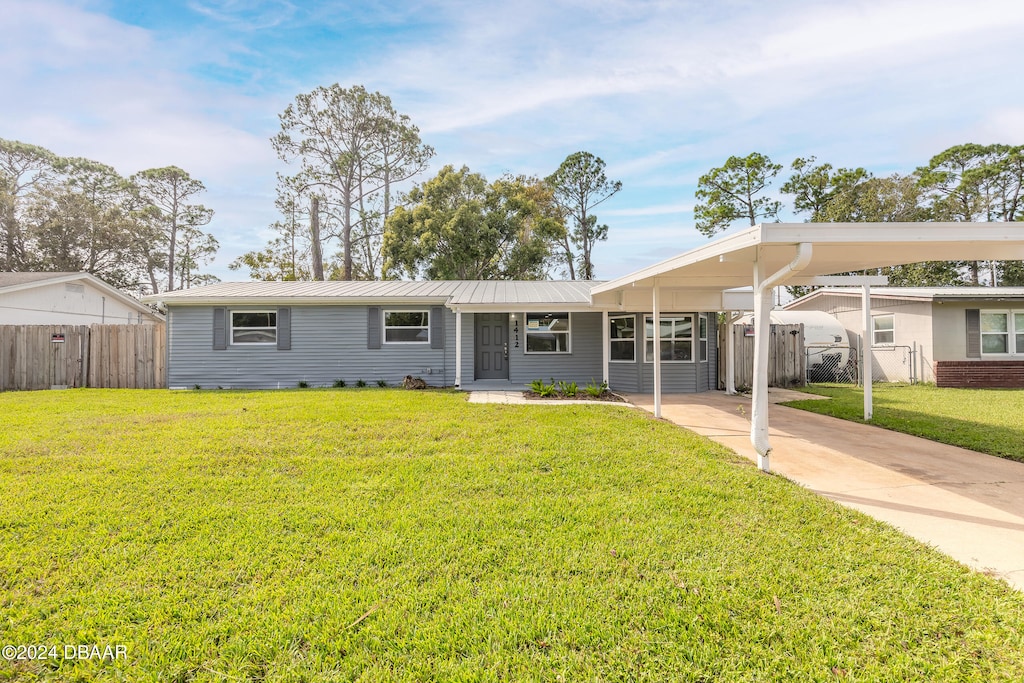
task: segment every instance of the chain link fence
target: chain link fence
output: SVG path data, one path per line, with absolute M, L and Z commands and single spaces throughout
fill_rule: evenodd
M 872 348 L 873 363 L 872 370 L 872 379 L 876 382 L 893 382 L 916 383 L 917 379 L 915 363 L 915 349 L 909 346 L 877 346 Z
M 836 345 L 827 346 L 811 345 L 805 346 L 806 362 L 806 383 L 830 383 L 851 384 L 855 385 L 859 383 L 859 372 L 857 360 L 858 352 L 856 347 Z
M 808 384 L 823 383 L 858 385 L 862 384 L 859 348 L 852 346 L 831 345 L 823 346 L 809 345 L 805 347 L 806 363 L 806 380 Z M 881 346 L 872 348 L 872 382 L 896 382 L 917 383 L 915 358 L 916 354 L 915 349 L 909 346 Z

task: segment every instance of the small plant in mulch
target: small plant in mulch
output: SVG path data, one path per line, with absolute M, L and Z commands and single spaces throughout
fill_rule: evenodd
M 309 388 L 310 384 L 306 381 L 300 381 L 296 384 L 298 388 Z
M 334 381 L 333 386 L 335 388 L 344 388 L 347 384 L 345 380 L 341 379 L 338 379 Z
M 388 385 L 387 381 L 383 379 L 379 379 L 376 383 L 376 385 L 380 388 L 386 388 L 389 386 Z
M 558 393 L 565 397 L 574 398 L 578 395 L 578 386 L 576 382 L 572 382 L 558 381 Z
M 356 382 L 355 386 L 361 388 L 367 387 L 368 385 L 366 381 L 360 378 Z
M 540 379 L 531 382 L 528 389 L 524 393 L 525 397 L 531 399 L 574 400 L 590 400 L 620 402 L 625 402 L 622 398 L 612 393 L 608 388 L 607 383 L 598 384 L 594 379 L 581 390 L 575 382 L 556 381 L 552 378 L 549 384 Z

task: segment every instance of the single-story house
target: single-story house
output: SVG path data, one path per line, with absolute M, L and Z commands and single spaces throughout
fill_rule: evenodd
M 881 362 L 881 358 L 902 350 L 913 350 L 917 377 L 922 381 L 950 387 L 1024 387 L 1024 287 L 946 287 L 924 288 L 875 287 L 870 290 L 871 344 L 875 358 L 873 375 L 880 379 L 906 379 L 900 376 L 887 377 L 894 365 Z M 861 292 L 858 288 L 826 287 L 812 292 L 786 305 L 786 310 L 805 311 L 822 311 L 833 315 L 861 345 L 863 312 Z
M 605 378 L 615 390 L 653 392 L 655 415 L 660 417 L 662 392 L 704 391 L 716 387 L 715 313 L 753 309 L 755 341 L 750 433 L 761 469 L 769 470 L 767 352 L 773 288 L 784 284 L 835 285 L 833 274 L 929 260 L 1024 259 L 1024 223 L 778 223 L 752 226 L 609 282 L 423 282 L 229 283 L 147 297 L 165 307 L 169 316 L 168 386 L 289 386 L 356 379 L 393 381 L 415 373 L 435 384 L 467 385 L 492 381 L 508 386 L 546 378 L 580 382 Z M 865 419 L 871 419 L 871 384 L 865 384 Z M 854 278 L 865 289 L 883 283 Z M 727 351 L 727 387 L 733 362 Z
M 81 272 L 0 272 L 0 325 L 87 325 L 95 323 L 106 324 L 151 324 L 163 321 L 163 317 L 152 309 L 93 275 Z
M 168 387 L 274 388 L 295 386 L 301 381 L 317 387 L 342 380 L 351 385 L 356 381 L 398 383 L 409 374 L 436 386 L 524 386 L 536 379 L 585 383 L 606 381 L 619 391 L 650 392 L 653 386 L 654 322 L 650 309 L 595 305 L 591 298 L 592 281 L 330 281 L 222 283 L 157 295 L 168 316 Z M 717 387 L 716 312 L 678 307 L 660 314 L 658 342 L 665 391 L 702 392 Z

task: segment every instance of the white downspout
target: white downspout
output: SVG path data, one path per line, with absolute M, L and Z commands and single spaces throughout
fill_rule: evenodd
M 753 389 L 751 414 L 751 442 L 757 452 L 758 466 L 764 472 L 770 472 L 770 463 L 769 459 L 771 448 L 769 437 L 768 414 L 768 339 L 770 332 L 770 313 L 772 309 L 772 291 L 775 286 L 787 280 L 792 275 L 803 270 L 810 262 L 812 255 L 812 245 L 808 243 L 798 243 L 797 254 L 790 263 L 770 276 L 766 276 L 761 256 L 762 248 L 758 246 L 758 258 L 754 265 L 754 326 L 755 330 L 754 349 L 754 362 L 752 381 Z
M 456 388 L 460 388 L 462 383 L 462 329 L 463 318 L 461 309 L 456 309 L 456 317 L 455 321 L 456 325 L 455 336 L 455 377 L 454 384 Z
M 602 311 L 602 327 L 603 331 L 602 346 L 602 367 L 603 381 L 607 386 L 609 382 L 610 344 L 610 329 L 609 324 L 610 320 L 608 310 Z

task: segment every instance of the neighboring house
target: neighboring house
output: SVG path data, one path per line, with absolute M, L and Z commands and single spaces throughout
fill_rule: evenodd
M 169 387 L 292 388 L 299 382 L 328 387 L 337 380 L 398 383 L 407 375 L 418 376 L 433 386 L 522 386 L 536 379 L 570 381 L 581 385 L 608 377 L 611 388 L 621 391 L 650 392 L 653 386 L 653 356 L 655 345 L 660 349 L 665 391 L 702 392 L 717 387 L 716 316 L 706 311 L 662 312 L 657 346 L 650 313 L 592 304 L 591 289 L 596 282 L 510 281 L 333 281 L 222 283 L 146 297 L 165 308 L 169 324 L 168 377 Z
M 949 287 L 927 288 L 874 287 L 870 289 L 872 325 L 870 336 L 875 358 L 873 373 L 877 379 L 887 379 L 886 373 L 893 373 L 893 365 L 880 362 L 882 358 L 905 349 L 915 349 L 917 377 L 922 381 L 934 382 L 939 386 L 1024 387 L 1024 287 Z M 851 338 L 860 339 L 863 322 L 860 288 L 822 288 L 788 304 L 786 310 L 823 311 L 835 316 L 847 330 Z
M 0 272 L 0 325 L 87 325 L 95 323 L 116 324 L 150 324 L 163 321 L 162 316 L 132 297 L 118 290 L 94 275 L 79 272 L 44 273 Z

